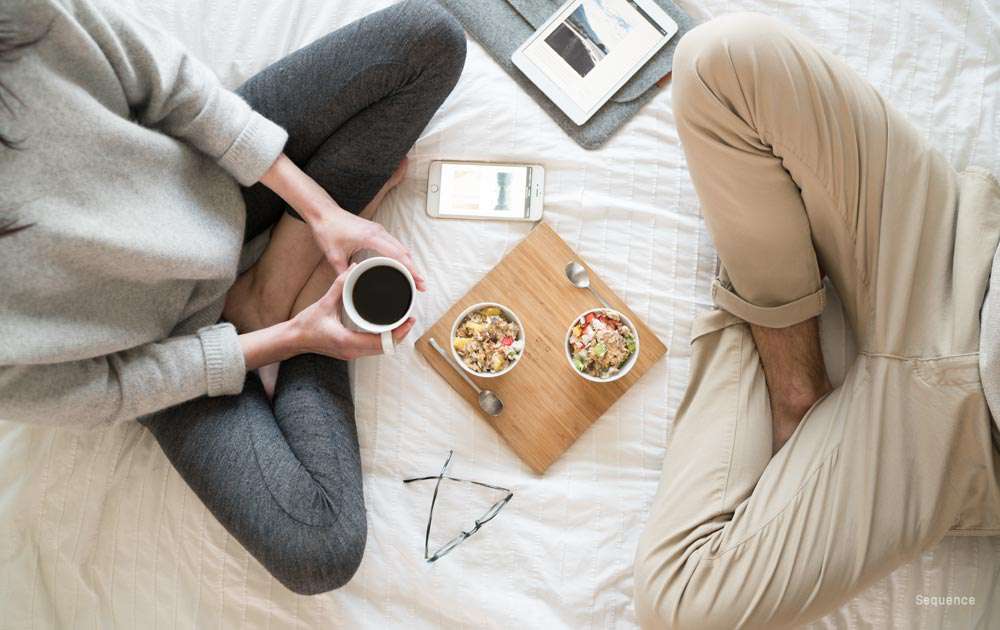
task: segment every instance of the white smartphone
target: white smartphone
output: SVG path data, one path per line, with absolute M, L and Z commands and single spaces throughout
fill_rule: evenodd
M 427 214 L 436 218 L 450 218 L 521 221 L 538 221 L 542 218 L 545 172 L 542 165 L 459 161 L 434 161 L 430 164 L 427 198 Z

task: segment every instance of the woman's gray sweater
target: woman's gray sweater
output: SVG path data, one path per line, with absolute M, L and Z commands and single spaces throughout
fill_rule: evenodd
M 236 331 L 230 324 L 217 324 L 226 292 L 235 278 L 243 240 L 245 210 L 238 184 L 256 183 L 281 152 L 288 135 L 220 85 L 214 74 L 163 33 L 122 14 L 109 2 L 94 0 L 4 0 L 0 14 L 30 39 L 46 33 L 38 42 L 15 53 L 16 60 L 0 64 L 0 91 L 14 112 L 0 111 L 0 130 L 21 144 L 18 150 L 0 149 L 0 220 L 10 213 L 30 228 L 0 239 L 0 419 L 53 423 L 99 424 L 127 420 L 197 397 L 239 393 L 246 371 Z

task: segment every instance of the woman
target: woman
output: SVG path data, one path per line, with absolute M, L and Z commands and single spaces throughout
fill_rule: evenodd
M 407 250 L 381 227 L 355 215 L 370 213 L 403 175 L 406 152 L 454 86 L 464 64 L 465 38 L 459 26 L 429 0 L 408 0 L 327 35 L 254 76 L 234 94 L 222 88 L 212 73 L 167 37 L 98 0 L 13 0 L 0 8 L 2 127 L 0 218 L 7 223 L 0 253 L 0 418 L 27 422 L 99 425 L 142 418 L 178 471 L 224 526 L 283 584 L 301 594 L 325 592 L 347 583 L 360 563 L 367 537 L 360 460 L 345 360 L 379 352 L 378 337 L 347 331 L 338 318 L 342 274 L 353 252 L 369 248 L 403 261 L 424 289 Z M 273 401 L 269 402 L 254 368 L 281 360 Z M 266 250 L 235 283 L 241 251 L 249 260 L 270 229 Z M 410 320 L 394 333 L 401 340 L 413 326 Z

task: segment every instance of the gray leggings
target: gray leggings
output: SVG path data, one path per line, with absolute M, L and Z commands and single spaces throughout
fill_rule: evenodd
M 336 589 L 349 581 L 362 561 L 367 533 L 358 441 L 346 363 L 317 355 L 302 355 L 281 363 L 272 405 L 255 373 L 248 374 L 244 391 L 236 396 L 195 400 L 143 418 L 174 467 L 225 528 L 280 582 L 298 594 L 314 594 Z M 286 154 L 329 191 L 344 208 L 359 212 L 384 184 L 454 86 L 465 62 L 465 35 L 457 23 L 430 0 L 408 0 L 335 31 L 267 68 L 237 90 L 254 108 L 289 131 Z M 288 208 L 270 191 L 259 184 L 246 190 L 248 239 L 270 228 Z

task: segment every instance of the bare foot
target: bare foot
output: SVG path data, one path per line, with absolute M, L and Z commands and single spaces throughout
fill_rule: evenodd
M 387 194 L 401 182 L 405 176 L 408 168 L 408 158 L 404 157 L 397 168 L 380 190 L 359 214 L 360 217 L 371 220 L 375 213 Z
M 314 303 L 325 294 L 337 279 L 337 274 L 333 268 L 328 262 L 324 260 L 319 263 L 294 302 L 291 312 L 291 317 L 293 317 L 306 308 Z
M 285 214 L 272 231 L 270 241 L 265 251 L 256 264 L 240 276 L 227 294 L 223 317 L 232 323 L 243 333 L 261 329 L 287 320 L 296 298 L 322 258 L 322 254 L 316 244 L 309 228 L 306 224 Z
M 263 284 L 258 278 L 258 269 L 256 266 L 249 269 L 238 278 L 227 294 L 222 317 L 233 324 L 240 333 L 252 332 L 285 321 L 289 318 L 289 311 L 284 308 L 287 304 L 279 306 L 279 300 L 266 299 Z

